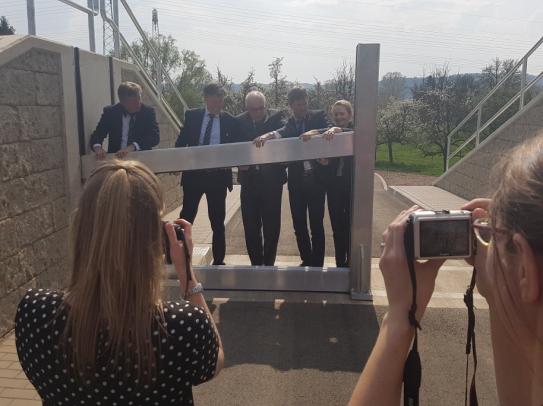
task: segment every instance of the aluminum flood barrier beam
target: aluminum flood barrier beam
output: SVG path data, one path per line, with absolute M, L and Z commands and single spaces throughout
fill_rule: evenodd
M 312 138 L 311 141 L 305 142 L 297 138 L 270 140 L 263 147 L 257 148 L 252 142 L 248 142 L 192 147 L 160 149 L 130 153 L 127 159 L 133 159 L 143 163 L 156 173 L 167 173 L 191 170 L 222 168 L 272 163 L 277 163 L 333 157 L 349 156 L 353 154 L 353 131 L 338 134 L 330 141 L 325 140 L 322 136 Z M 82 156 L 82 178 L 86 180 L 94 168 L 101 163 L 92 153 Z M 115 154 L 108 154 L 107 160 L 115 158 Z
M 206 290 L 240 290 L 263 291 L 287 291 L 310 292 L 348 293 L 350 288 L 350 268 L 281 267 L 271 266 L 210 266 L 194 266 L 194 271 L 198 276 L 198 280 L 205 286 Z M 164 283 L 167 286 L 179 286 L 177 275 L 172 265 L 166 265 L 168 276 Z

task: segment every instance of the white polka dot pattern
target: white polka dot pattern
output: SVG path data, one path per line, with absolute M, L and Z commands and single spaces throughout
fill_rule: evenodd
M 184 301 L 164 303 L 165 326 L 153 326 L 152 342 L 157 356 L 157 373 L 147 385 L 137 380 L 135 370 L 122 364 L 116 367 L 109 361 L 110 357 L 100 356 L 107 345 L 107 330 L 100 334 L 97 352 L 98 359 L 94 378 L 82 382 L 71 375 L 66 355 L 62 351 L 59 343 L 66 321 L 66 310 L 60 308 L 63 302 L 62 293 L 54 291 L 30 289 L 18 306 L 16 318 L 16 343 L 19 360 L 26 375 L 41 396 L 44 406 L 58 406 L 93 405 L 102 406 L 193 405 L 192 387 L 213 378 L 218 352 L 218 341 L 205 310 Z

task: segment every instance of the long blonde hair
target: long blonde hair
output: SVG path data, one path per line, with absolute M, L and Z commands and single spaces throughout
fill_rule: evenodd
M 160 298 L 160 287 L 162 267 L 162 248 L 163 240 L 161 216 L 163 197 L 158 179 L 146 166 L 134 161 L 121 161 L 115 160 L 100 165 L 87 180 L 72 221 L 72 269 L 71 280 L 65 298 L 68 309 L 67 321 L 64 336 L 70 361 L 75 371 L 81 376 L 92 376 L 96 367 L 98 336 L 104 334 L 107 344 L 107 351 L 114 365 L 132 359 L 132 368 L 136 364 L 138 377 L 153 375 L 156 365 L 151 336 L 156 317 L 163 320 Z

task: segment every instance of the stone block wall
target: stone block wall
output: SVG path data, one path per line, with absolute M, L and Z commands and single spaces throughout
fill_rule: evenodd
M 435 185 L 456 195 L 469 200 L 478 197 L 490 196 L 493 192 L 490 183 L 490 175 L 495 164 L 515 147 L 524 141 L 543 133 L 543 93 L 530 102 L 530 103 L 518 117 L 514 117 L 506 123 L 480 145 L 480 148 L 469 153 L 464 159 L 460 161 L 447 172 L 435 181 Z
M 140 84 L 144 90 L 142 100 L 144 104 L 155 107 L 156 115 L 160 130 L 160 144 L 154 149 L 161 148 L 173 148 L 179 132 L 178 128 L 162 106 L 158 105 L 156 101 L 151 95 L 151 90 L 140 75 L 136 71 L 127 69 L 122 69 L 121 76 L 123 81 L 131 81 Z M 180 172 L 170 174 L 159 174 L 158 176 L 161 182 L 165 198 L 166 212 L 170 212 L 181 205 Z
M 65 133 L 60 55 L 49 51 L 32 49 L 0 67 L 0 316 L 0 337 L 12 328 L 16 307 L 21 296 L 29 287 L 44 285 L 54 288 L 59 286 L 66 278 L 67 271 L 68 219 L 68 203 L 66 188 L 64 139 Z

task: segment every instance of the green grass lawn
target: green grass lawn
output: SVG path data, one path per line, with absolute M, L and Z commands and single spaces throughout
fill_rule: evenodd
M 388 170 L 402 172 L 416 173 L 433 176 L 439 176 L 443 173 L 442 166 L 442 156 L 437 156 L 425 157 L 422 152 L 412 145 L 408 145 L 394 144 L 393 151 L 394 163 L 390 164 L 388 160 L 388 149 L 386 145 L 379 145 L 377 148 L 377 153 L 376 168 L 382 170 Z

